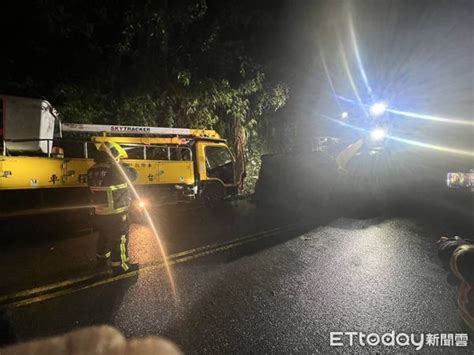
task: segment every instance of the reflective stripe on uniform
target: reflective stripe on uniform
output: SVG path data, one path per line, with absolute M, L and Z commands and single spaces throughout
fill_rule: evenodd
M 110 190 L 112 191 L 122 189 L 124 189 L 128 187 L 127 183 L 124 183 L 122 184 L 109 186 Z
M 108 215 L 117 214 L 128 210 L 128 206 L 121 207 L 119 208 L 115 208 L 114 203 L 113 191 L 115 191 L 123 189 L 127 189 L 128 187 L 127 183 L 123 183 L 118 185 L 106 186 L 90 186 L 91 192 L 104 192 L 107 194 L 107 198 L 108 204 L 106 205 L 99 205 L 95 206 L 95 213 L 98 215 Z
M 121 189 L 124 189 L 128 187 L 127 183 L 123 183 L 123 184 L 107 186 L 90 186 L 90 190 L 93 191 L 101 191 L 99 192 L 108 191 L 113 191 Z
M 126 235 L 122 235 L 121 238 L 120 248 L 121 266 L 124 271 L 126 271 L 130 268 L 129 267 L 127 263 L 128 259 L 126 253 Z
M 128 210 L 128 206 L 123 207 L 116 209 L 111 208 L 107 207 L 96 206 L 95 209 L 95 214 L 98 215 L 107 215 L 118 214 L 124 212 L 125 212 Z
M 96 254 L 96 257 L 99 258 L 105 258 L 103 259 L 110 258 L 111 256 L 111 251 L 108 252 L 104 254 Z

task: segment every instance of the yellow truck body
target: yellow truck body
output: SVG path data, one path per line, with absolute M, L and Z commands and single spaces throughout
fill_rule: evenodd
M 89 197 L 87 185 L 87 171 L 94 163 L 93 159 L 15 156 L 0 156 L 0 216 L 10 216 L 12 212 L 39 208 L 38 213 L 43 213 L 44 207 L 83 206 L 89 204 Z M 151 205 L 172 204 L 197 200 L 212 201 L 221 200 L 237 194 L 239 190 L 239 184 L 234 174 L 230 180 L 211 173 L 209 169 L 209 160 L 206 155 L 206 149 L 218 149 L 226 150 L 230 158 L 231 154 L 226 144 L 222 142 L 198 142 L 195 146 L 195 153 L 192 159 L 185 161 L 138 159 L 124 159 L 124 162 L 133 167 L 137 172 L 137 178 L 134 184 L 139 192 Z
M 46 101 L 39 99 L 33 99 L 8 96 L 0 96 L 0 142 L 1 146 L 0 161 L 0 214 L 22 204 L 27 209 L 29 203 L 36 205 L 29 196 L 38 197 L 47 204 L 81 203 L 87 201 L 87 171 L 94 163 L 93 156 L 101 144 L 108 142 L 118 144 L 127 152 L 128 158 L 123 160 L 137 171 L 136 187 L 147 191 L 146 195 L 151 198 L 160 197 L 189 201 L 197 198 L 214 199 L 221 199 L 237 194 L 245 172 L 237 174 L 235 170 L 235 159 L 225 140 L 214 130 L 158 127 L 84 124 L 62 123 L 53 107 Z M 70 135 L 73 139 L 66 139 L 63 135 Z M 74 196 L 73 200 L 67 201 L 68 196 Z M 29 195 L 27 191 L 37 191 Z

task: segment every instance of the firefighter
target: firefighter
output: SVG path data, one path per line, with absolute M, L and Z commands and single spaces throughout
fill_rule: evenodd
M 133 270 L 138 270 L 138 264 L 129 264 L 128 251 L 129 218 L 128 213 L 131 200 L 131 196 L 125 175 L 132 181 L 136 180 L 137 172 L 131 167 L 119 160 L 127 157 L 127 153 L 120 145 L 113 143 L 104 143 L 100 147 L 94 160 L 95 164 L 87 171 L 87 178 L 92 200 L 94 206 L 94 222 L 95 228 L 98 232 L 97 247 L 97 258 L 100 274 L 114 275 Z

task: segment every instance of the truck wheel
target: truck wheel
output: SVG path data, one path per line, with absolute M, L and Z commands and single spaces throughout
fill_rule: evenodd
M 225 197 L 225 187 L 220 184 L 215 183 L 213 184 L 208 184 L 204 189 L 202 196 L 206 205 L 210 207 L 215 207 L 221 204 L 223 201 Z

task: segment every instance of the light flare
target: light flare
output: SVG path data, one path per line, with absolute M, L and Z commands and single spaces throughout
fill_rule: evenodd
M 350 36 L 354 50 L 359 69 L 360 72 L 369 94 L 372 98 L 372 90 L 369 83 L 366 73 L 363 66 L 360 54 L 357 40 L 351 14 L 350 11 L 348 15 L 348 20 Z
M 380 128 L 376 128 L 371 132 L 371 136 L 372 140 L 377 141 L 379 141 L 386 137 L 386 132 L 384 129 Z
M 337 97 L 333 82 L 326 63 L 325 56 L 324 56 L 322 48 L 321 47 L 319 51 L 320 55 L 320 58 L 329 84 L 333 95 L 337 98 Z M 341 108 L 341 107 L 339 102 L 336 98 L 336 102 L 339 108 L 340 110 Z
M 466 125 L 474 126 L 474 121 L 465 120 L 456 118 L 449 118 L 430 115 L 414 113 L 412 112 L 403 111 L 392 109 L 387 109 L 387 111 L 394 114 L 401 115 L 407 117 L 433 121 L 453 124 Z
M 413 112 L 397 110 L 392 108 L 386 108 L 386 112 L 389 112 L 394 114 L 412 118 L 416 118 L 425 120 L 429 120 L 433 121 L 438 122 L 461 125 L 474 126 L 474 120 L 468 120 L 457 118 L 451 118 L 431 115 L 415 113 Z M 335 94 L 335 97 L 339 100 L 355 105 L 359 103 L 358 102 L 340 95 Z M 370 108 L 369 104 L 363 106 Z
M 443 146 L 412 140 L 390 135 L 385 135 L 384 138 L 407 144 L 415 146 L 452 154 L 471 157 L 474 157 L 474 151 L 460 149 Z M 367 133 L 371 132 L 365 129 L 331 117 L 323 114 L 317 114 L 320 116 L 329 120 L 337 123 L 344 126 L 349 127 L 355 130 Z
M 387 109 L 387 104 L 386 104 L 383 102 L 377 102 L 370 107 L 370 111 L 372 115 L 377 116 L 383 115 Z
M 426 143 L 408 139 L 403 138 L 389 135 L 387 135 L 386 138 L 403 143 L 411 145 L 438 151 L 448 153 L 465 156 L 474 157 L 474 152 L 465 150 L 448 147 L 437 145 Z
M 163 244 L 159 236 L 154 223 L 146 207 L 146 205 L 139 195 L 135 187 L 132 183 L 130 179 L 118 161 L 114 159 L 109 147 L 105 145 L 104 146 L 107 152 L 111 157 L 117 167 L 127 182 L 127 183 L 135 198 L 139 201 L 139 205 L 143 204 L 143 212 L 157 242 L 164 262 L 165 269 L 169 279 L 170 284 L 175 300 L 177 300 L 177 295 L 175 283 L 167 257 L 167 253 Z
M 365 105 L 364 105 L 360 96 L 356 85 L 352 75 L 344 48 L 341 40 L 339 38 L 339 49 L 342 60 L 343 66 L 347 75 L 350 84 L 356 97 L 358 102 L 364 113 L 367 117 L 367 113 Z

